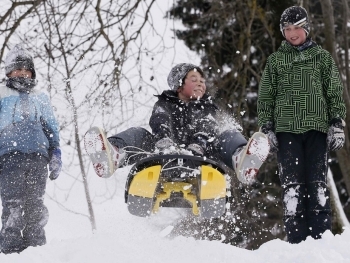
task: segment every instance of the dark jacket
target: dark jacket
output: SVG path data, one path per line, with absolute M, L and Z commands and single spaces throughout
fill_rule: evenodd
M 334 118 L 345 118 L 345 105 L 342 97 L 343 89 L 338 70 L 330 53 L 319 46 L 315 44 L 308 48 L 301 51 L 296 47 L 292 46 L 284 41 L 279 49 L 269 57 L 260 83 L 258 105 L 258 121 L 260 126 L 265 124 L 270 121 L 274 123 L 277 132 L 281 132 L 302 133 L 311 130 L 317 130 L 321 132 L 327 133 L 329 126 L 329 122 Z
M 204 95 L 202 99 L 198 100 L 194 100 L 187 103 L 179 99 L 176 91 L 166 90 L 160 95 L 156 95 L 158 99 L 154 106 L 151 118 L 149 123 L 156 140 L 165 137 L 171 138 L 175 143 L 188 145 L 188 144 L 192 143 L 193 135 L 201 134 L 207 136 L 208 138 L 217 135 L 218 129 L 216 118 L 218 111 L 218 107 L 216 106 L 208 95 Z

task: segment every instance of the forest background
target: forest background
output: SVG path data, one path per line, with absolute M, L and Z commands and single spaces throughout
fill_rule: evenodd
M 106 183 L 106 194 L 97 196 L 90 192 L 89 184 L 94 173 L 83 148 L 82 138 L 87 129 L 93 125 L 101 126 L 111 135 L 134 125 L 146 127 L 154 100 L 154 95 L 167 88 L 166 77 L 174 63 L 189 62 L 200 65 L 206 73 L 211 93 L 226 113 L 238 122 L 244 135 L 248 137 L 258 129 L 256 107 L 258 85 L 268 56 L 277 49 L 283 39 L 279 29 L 279 18 L 284 9 L 293 5 L 301 5 L 307 9 L 311 22 L 311 37 L 331 53 L 341 73 L 348 116 L 350 108 L 349 30 L 349 0 L 312 0 L 296 1 L 286 0 L 204 1 L 200 0 L 174 1 L 134 0 L 130 1 L 86 0 L 73 1 L 57 0 L 14 1 L 3 1 L 0 13 L 0 53 L 2 82 L 4 82 L 4 69 L 3 62 L 7 52 L 18 42 L 22 42 L 33 53 L 40 87 L 49 93 L 59 122 L 64 162 L 63 173 L 47 195 L 64 209 L 88 219 L 93 231 L 97 226 L 93 208 L 105 199 L 113 198 L 112 182 Z M 232 180 L 231 211 L 221 218 L 213 220 L 201 220 L 191 217 L 186 217 L 179 221 L 173 230 L 174 234 L 209 240 L 216 239 L 236 246 L 254 249 L 273 238 L 285 239 L 282 221 L 281 187 L 279 183 L 276 156 L 272 155 L 261 169 L 257 183 L 249 187 L 242 185 L 236 180 Z M 343 211 L 350 219 L 350 165 L 349 117 L 346 117 L 346 143 L 344 149 L 330 155 L 330 165 Z M 81 197 L 86 199 L 86 207 L 68 207 L 72 191 L 81 191 Z M 344 224 L 337 209 L 333 209 L 333 233 L 340 233 Z M 178 56 L 176 49 L 184 45 L 188 48 L 187 56 Z M 162 21 L 154 19 L 156 12 L 167 10 Z

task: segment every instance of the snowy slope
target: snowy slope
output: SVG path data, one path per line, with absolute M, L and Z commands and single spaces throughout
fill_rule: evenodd
M 141 218 L 130 215 L 123 200 L 124 188 L 128 168 L 119 169 L 112 178 L 106 179 L 97 178 L 90 170 L 90 178 L 91 192 L 94 197 L 94 206 L 97 225 L 97 231 L 92 234 L 90 224 L 86 217 L 63 210 L 60 206 L 49 198 L 58 186 L 62 187 L 65 180 L 64 176 L 60 177 L 58 182 L 49 182 L 47 192 L 46 203 L 50 212 L 50 220 L 46 229 L 48 244 L 42 247 L 29 248 L 20 254 L 0 255 L 0 263 L 7 263 L 24 262 L 28 263 L 49 262 L 91 263 L 100 262 L 135 262 L 152 263 L 159 262 L 176 263 L 180 262 L 221 263 L 231 262 L 240 263 L 274 263 L 296 263 L 350 262 L 350 229 L 345 229 L 342 235 L 333 236 L 330 232 L 326 232 L 322 240 L 309 239 L 299 245 L 292 245 L 279 240 L 271 241 L 263 245 L 257 251 L 249 251 L 215 241 L 197 241 L 191 238 L 178 237 L 173 239 L 168 238 L 167 234 L 171 231 L 173 222 L 187 211 L 162 208 L 158 214 L 149 218 Z M 78 210 L 86 209 L 83 196 L 78 191 L 70 195 L 75 195 L 67 205 Z M 106 190 L 106 186 L 114 193 L 110 197 Z

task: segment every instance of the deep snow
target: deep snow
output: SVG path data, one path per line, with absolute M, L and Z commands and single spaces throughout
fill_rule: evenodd
M 179 209 L 161 208 L 158 214 L 148 218 L 141 218 L 130 215 L 123 200 L 124 186 L 129 167 L 118 170 L 112 178 L 102 179 L 94 175 L 90 169 L 89 177 L 91 192 L 94 197 L 94 207 L 97 226 L 97 230 L 92 234 L 90 223 L 86 217 L 63 210 L 60 205 L 54 202 L 50 197 L 54 193 L 57 186 L 64 187 L 64 174 L 55 182 L 49 182 L 46 197 L 46 203 L 50 212 L 50 219 L 46 228 L 47 238 L 47 245 L 40 247 L 30 247 L 20 254 L 0 255 L 0 263 L 6 263 L 27 262 L 25 263 L 52 262 L 92 263 L 99 262 L 135 262 L 152 263 L 159 262 L 176 263 L 180 262 L 221 263 L 231 262 L 240 263 L 274 263 L 305 263 L 315 262 L 319 263 L 350 262 L 350 229 L 345 228 L 343 234 L 334 236 L 331 232 L 326 232 L 321 240 L 314 240 L 310 238 L 298 245 L 292 245 L 284 241 L 276 240 L 265 243 L 257 250 L 251 251 L 214 241 L 199 241 L 192 238 L 178 237 L 171 239 L 167 237 L 172 228 L 172 224 L 187 211 Z M 87 209 L 83 194 L 72 192 L 74 198 L 70 198 L 70 206 L 83 211 Z

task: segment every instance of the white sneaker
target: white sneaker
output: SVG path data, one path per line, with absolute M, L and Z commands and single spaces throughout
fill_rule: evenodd
M 84 141 L 85 149 L 89 156 L 93 164 L 94 169 L 96 173 L 99 177 L 106 178 L 112 176 L 115 171 L 125 160 L 126 154 L 122 149 L 118 149 L 114 146 L 108 141 L 104 132 L 101 128 L 97 127 L 93 127 L 88 130 L 84 136 Z
M 238 180 L 245 184 L 252 184 L 256 179 L 259 169 L 268 156 L 270 148 L 267 137 L 264 133 L 260 132 L 256 132 L 249 140 L 247 144 L 237 153 L 232 156 L 233 166 L 235 170 Z

